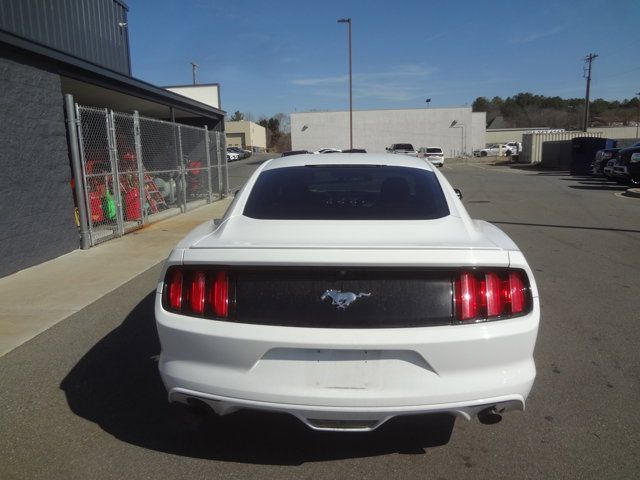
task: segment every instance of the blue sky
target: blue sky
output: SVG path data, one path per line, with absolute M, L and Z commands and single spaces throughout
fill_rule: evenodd
M 222 108 L 231 113 L 237 110 L 251 113 L 256 119 L 262 115 L 312 110 L 340 110 L 348 108 L 347 25 L 337 23 L 338 18 L 351 17 L 353 22 L 353 109 L 402 108 L 424 108 L 426 98 L 432 98 L 431 107 L 470 105 L 477 96 L 509 96 L 523 91 L 566 98 L 584 96 L 583 59 L 590 52 L 599 54 L 593 65 L 592 98 L 625 99 L 640 91 L 640 4 L 639 0 L 505 1 L 460 0 L 456 1 L 302 0 L 128 0 L 130 41 L 134 76 L 158 85 L 191 84 L 191 60 L 199 64 L 198 82 L 221 83 Z

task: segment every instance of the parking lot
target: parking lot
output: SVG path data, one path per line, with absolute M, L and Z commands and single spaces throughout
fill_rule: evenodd
M 1 358 L 0 478 L 391 478 L 640 478 L 640 418 L 636 412 L 640 389 L 640 199 L 623 197 L 625 187 L 589 177 L 572 177 L 563 172 L 476 163 L 447 163 L 442 170 L 454 187 L 462 189 L 465 204 L 473 217 L 491 221 L 507 232 L 525 253 L 538 282 L 543 316 L 535 354 L 538 375 L 524 413 L 508 413 L 500 424 L 488 425 L 440 416 L 396 419 L 370 434 L 315 433 L 291 417 L 242 411 L 223 418 L 186 419 L 168 405 L 155 363 L 160 349 L 153 320 L 153 293 L 160 269 L 159 265 Z M 255 156 L 230 165 L 230 186 L 237 189 L 263 159 Z

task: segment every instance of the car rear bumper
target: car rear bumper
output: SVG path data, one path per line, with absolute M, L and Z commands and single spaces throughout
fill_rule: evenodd
M 525 399 L 519 394 L 454 403 L 392 407 L 329 407 L 322 405 L 302 405 L 266 402 L 220 396 L 177 387 L 169 390 L 169 401 L 190 404 L 195 401 L 206 403 L 216 414 L 223 415 L 243 409 L 256 410 L 279 413 L 286 413 L 294 416 L 314 430 L 331 431 L 369 431 L 374 430 L 391 418 L 404 415 L 411 415 L 444 413 L 464 418 L 468 420 L 480 413 L 488 410 L 501 413 L 516 410 L 524 410 Z
M 343 421 L 370 420 L 366 429 L 374 428 L 392 416 L 413 413 L 448 412 L 468 418 L 483 409 L 500 403 L 509 408 L 523 408 L 536 374 L 533 356 L 540 314 L 538 299 L 534 297 L 534 310 L 526 316 L 505 320 L 465 325 L 407 328 L 369 329 L 302 328 L 241 324 L 181 316 L 165 311 L 158 301 L 156 305 L 157 326 L 162 348 L 159 369 L 171 401 L 186 402 L 188 398 L 201 399 L 223 414 L 243 407 L 292 413 L 313 428 L 325 428 L 310 420 Z

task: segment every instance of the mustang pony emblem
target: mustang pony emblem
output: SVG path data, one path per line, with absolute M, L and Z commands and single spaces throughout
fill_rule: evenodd
M 325 291 L 319 299 L 324 300 L 327 298 L 332 298 L 332 305 L 336 305 L 338 309 L 345 309 L 352 303 L 356 300 L 361 297 L 367 297 L 371 295 L 371 293 L 362 293 L 344 292 L 337 290 L 330 289 Z

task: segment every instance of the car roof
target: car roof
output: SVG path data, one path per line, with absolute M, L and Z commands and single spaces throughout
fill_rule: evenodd
M 388 154 L 343 153 L 335 153 L 335 154 L 323 156 L 311 154 L 304 154 L 275 158 L 266 163 L 263 170 L 268 170 L 280 168 L 313 165 L 384 165 L 414 168 L 418 168 L 426 170 L 432 170 L 430 164 L 423 159 L 411 156 Z

